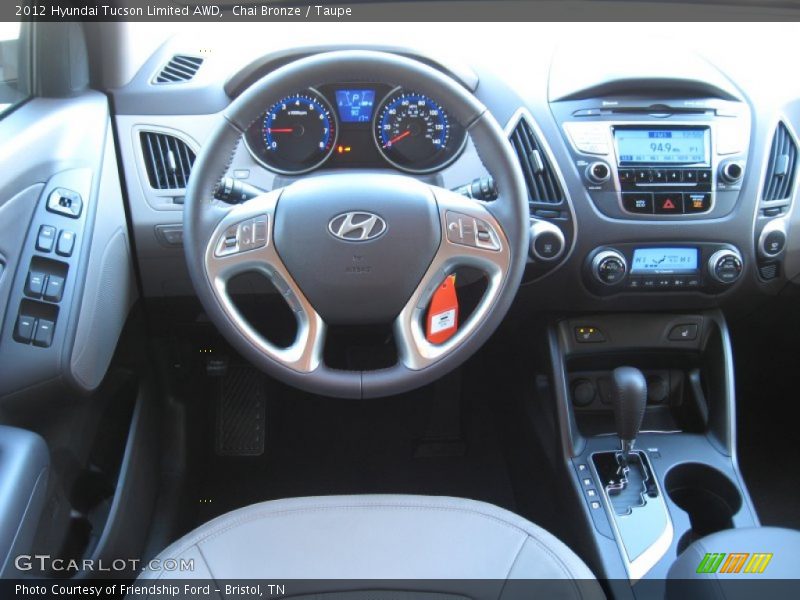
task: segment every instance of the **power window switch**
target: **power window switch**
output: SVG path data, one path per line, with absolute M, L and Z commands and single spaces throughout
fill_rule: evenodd
M 17 321 L 14 336 L 17 341 L 23 343 L 30 343 L 33 335 L 35 320 L 32 316 L 20 315 Z
M 50 275 L 47 282 L 43 296 L 44 299 L 51 302 L 60 302 L 63 296 L 64 278 L 59 276 Z
M 56 247 L 56 253 L 61 256 L 68 257 L 72 255 L 74 248 L 76 238 L 76 234 L 74 232 L 67 230 L 62 230 L 59 235 Z
M 39 229 L 36 245 L 37 250 L 48 253 L 52 251 L 56 237 L 56 228 L 48 225 L 42 225 Z
M 46 275 L 44 273 L 32 271 L 28 273 L 28 277 L 26 283 L 25 294 L 31 297 L 38 298 L 42 296 L 45 288 Z
M 40 347 L 49 347 L 52 343 L 55 323 L 44 319 L 39 319 L 33 339 L 33 344 Z

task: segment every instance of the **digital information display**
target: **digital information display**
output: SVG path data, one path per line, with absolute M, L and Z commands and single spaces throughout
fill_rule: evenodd
M 708 129 L 633 129 L 622 128 L 613 130 L 620 164 L 710 164 L 710 146 Z
M 345 123 L 367 123 L 371 121 L 375 96 L 375 90 L 369 89 L 359 89 L 355 90 L 336 90 L 335 94 L 340 120 Z
M 698 260 L 699 250 L 695 248 L 638 248 L 634 250 L 631 274 L 655 274 L 694 271 L 698 270 Z

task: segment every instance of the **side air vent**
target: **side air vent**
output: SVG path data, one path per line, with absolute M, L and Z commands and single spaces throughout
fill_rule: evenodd
M 185 142 L 171 135 L 151 132 L 141 132 L 140 136 L 145 165 L 151 187 L 155 189 L 181 189 L 186 188 L 192 167 L 196 157 L 194 153 Z
M 203 58 L 185 55 L 175 55 L 170 60 L 162 69 L 156 77 L 154 81 L 159 84 L 176 83 L 184 82 L 192 80 L 203 62 Z
M 789 199 L 791 195 L 797 159 L 797 147 L 784 123 L 779 123 L 774 135 L 770 152 L 768 165 L 763 194 L 763 201 L 771 201 Z
M 525 118 L 521 118 L 510 136 L 510 140 L 520 162 L 528 190 L 530 203 L 559 204 L 564 201 L 564 195 L 553 168 L 535 135 L 531 126 Z

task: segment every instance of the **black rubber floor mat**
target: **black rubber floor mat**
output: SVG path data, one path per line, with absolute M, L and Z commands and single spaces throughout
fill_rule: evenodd
M 263 374 L 251 367 L 231 365 L 226 375 L 220 379 L 220 388 L 217 402 L 216 425 L 216 453 L 221 456 L 258 456 L 264 454 L 265 438 L 266 397 Z

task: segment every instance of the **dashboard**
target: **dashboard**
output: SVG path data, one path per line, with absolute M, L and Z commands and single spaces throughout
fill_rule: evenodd
M 475 95 L 503 126 L 526 180 L 529 198 L 531 243 L 527 270 L 516 302 L 519 311 L 696 310 L 718 307 L 744 311 L 800 277 L 800 242 L 791 235 L 796 215 L 799 96 L 786 88 L 765 100 L 764 83 L 753 70 L 741 74 L 735 61 L 717 65 L 696 51 L 680 48 L 670 62 L 652 62 L 629 52 L 604 51 L 592 70 L 585 67 L 586 53 L 566 42 L 506 63 L 454 60 L 409 47 L 386 46 L 376 42 L 365 47 L 401 54 L 438 69 Z M 284 92 L 264 103 L 263 112 L 246 130 L 227 173 L 234 185 L 268 190 L 331 171 L 394 171 L 490 203 L 497 190 L 474 147 L 466 123 L 460 123 L 440 98 L 388 82 L 355 79 Z M 340 42 L 251 54 L 244 65 L 225 55 L 204 54 L 189 39 L 179 38 L 153 52 L 129 83 L 112 91 L 144 295 L 157 298 L 194 295 L 185 269 L 181 241 L 183 186 L 153 186 L 147 166 L 154 160 L 142 143 L 143 136 L 157 136 L 196 155 L 229 102 L 262 76 L 308 54 L 353 47 Z M 190 82 L 166 85 L 153 84 L 155 75 L 177 55 L 202 57 L 202 65 Z

